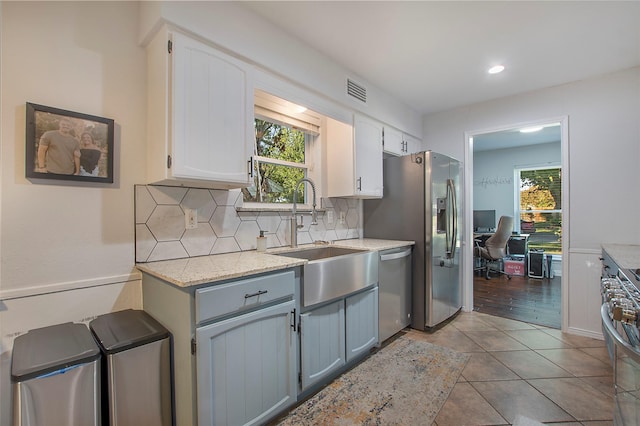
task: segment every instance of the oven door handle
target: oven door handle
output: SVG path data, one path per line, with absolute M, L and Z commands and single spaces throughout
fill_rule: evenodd
M 630 357 L 636 362 L 640 363 L 640 353 L 638 349 L 628 343 L 620 334 L 616 329 L 612 322 L 611 318 L 609 316 L 608 307 L 605 302 L 601 307 L 601 315 L 602 319 L 603 331 L 607 333 L 614 341 L 617 347 Z

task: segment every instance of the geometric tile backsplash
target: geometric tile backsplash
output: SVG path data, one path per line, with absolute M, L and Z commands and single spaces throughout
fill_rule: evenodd
M 135 244 L 136 262 L 148 262 L 250 250 L 256 250 L 256 238 L 261 230 L 265 231 L 268 248 L 290 245 L 289 221 L 292 211 L 242 211 L 242 198 L 240 190 L 215 190 L 165 186 L 135 185 Z M 318 240 L 331 241 L 358 238 L 362 235 L 362 203 L 359 199 L 323 198 L 319 202 L 318 225 L 310 225 L 310 216 L 304 215 L 304 227 L 298 230 L 298 244 L 306 244 Z M 186 229 L 185 209 L 196 210 L 197 228 Z

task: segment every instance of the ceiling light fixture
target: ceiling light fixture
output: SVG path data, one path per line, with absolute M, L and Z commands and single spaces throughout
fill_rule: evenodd
M 501 72 L 505 69 L 504 65 L 496 65 L 489 68 L 488 73 L 491 74 L 496 74 Z

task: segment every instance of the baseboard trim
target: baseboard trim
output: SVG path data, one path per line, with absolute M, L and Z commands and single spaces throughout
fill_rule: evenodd
M 569 334 L 596 339 L 599 340 L 604 340 L 603 334 L 601 333 L 596 332 L 573 327 L 567 327 L 569 328 L 565 331 Z

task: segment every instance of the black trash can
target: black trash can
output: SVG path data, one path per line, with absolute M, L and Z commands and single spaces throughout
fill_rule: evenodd
M 169 426 L 173 424 L 173 407 L 171 369 L 171 335 L 161 324 L 144 311 L 132 309 L 101 315 L 90 322 L 89 326 L 104 355 L 103 378 L 103 420 L 105 425 Z
M 13 426 L 60 425 L 81 426 L 100 425 L 101 417 L 101 403 L 100 370 L 101 352 L 85 324 L 65 323 L 52 326 L 31 330 L 15 339 L 12 353 L 11 368 L 11 376 L 13 396 Z

